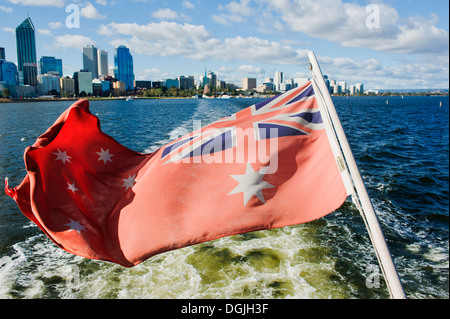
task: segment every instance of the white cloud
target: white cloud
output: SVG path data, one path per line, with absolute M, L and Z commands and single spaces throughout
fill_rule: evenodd
M 195 5 L 194 5 L 189 1 L 184 0 L 182 4 L 184 8 L 190 9 L 194 9 L 196 8 Z
M 449 72 L 448 63 L 448 56 L 437 61 L 435 57 L 423 58 L 419 61 L 391 66 L 384 66 L 376 59 L 368 59 L 364 61 L 356 61 L 347 57 L 343 58 L 340 57 L 334 58 L 327 56 L 318 56 L 318 60 L 321 65 L 322 71 L 338 81 L 343 79 L 349 85 L 360 82 L 365 83 L 365 88 L 383 89 L 392 88 L 390 89 L 431 88 L 448 88 L 448 76 Z M 441 66 L 446 64 L 446 68 Z
M 83 47 L 87 45 L 95 45 L 96 43 L 95 41 L 88 37 L 80 35 L 65 34 L 61 36 L 56 36 L 55 39 L 53 46 L 58 49 L 72 48 L 76 48 L 77 49 L 82 50 Z
M 5 7 L 0 5 L 0 11 L 8 12 L 9 13 L 13 12 L 13 9 L 10 7 Z
M 188 20 L 189 18 L 185 15 L 172 10 L 168 8 L 163 8 L 165 9 L 162 9 L 152 12 L 152 17 L 157 19 L 164 20 Z
M 50 30 L 46 29 L 39 29 L 37 30 L 39 34 L 47 35 L 48 36 L 52 36 L 52 34 Z
M 7 27 L 3 27 L 2 30 L 3 31 L 10 33 L 15 34 L 15 30 L 13 28 Z
M 7 0 L 11 3 L 14 4 L 18 4 L 26 6 L 50 6 L 63 7 L 65 3 L 65 0 L 38 0 L 40 1 L 32 0 Z
M 97 3 L 101 5 L 106 6 L 107 5 L 107 1 L 105 0 L 96 0 L 96 4 Z
M 88 2 L 86 6 L 82 8 L 81 8 L 80 12 L 81 16 L 82 16 L 89 19 L 104 19 L 108 18 L 104 15 L 100 14 L 94 6 L 89 2 Z
M 54 29 L 58 29 L 64 26 L 61 22 L 49 22 L 48 24 L 49 28 Z
M 212 37 L 203 25 L 182 24 L 164 21 L 157 23 L 149 23 L 145 25 L 141 25 L 134 23 L 112 23 L 100 26 L 97 33 L 115 38 L 109 42 L 114 45 L 125 44 L 137 53 L 152 56 L 181 56 L 196 60 L 204 60 L 210 58 L 226 61 L 237 60 L 252 62 L 272 62 L 278 64 L 300 63 L 306 61 L 307 51 L 296 50 L 287 45 L 283 45 L 275 41 L 271 41 L 254 37 L 243 37 L 239 36 L 222 40 Z
M 262 68 L 258 66 L 246 65 L 240 65 L 237 69 L 238 72 L 248 74 L 264 74 L 265 72 Z
M 255 10 L 249 6 L 251 0 L 240 0 L 239 2 L 233 1 L 226 5 L 225 6 L 219 5 L 218 8 L 219 11 L 225 11 L 225 13 L 215 14 L 212 15 L 213 20 L 222 25 L 227 26 L 232 26 L 233 23 L 242 23 L 246 21 L 249 17 L 255 14 Z
M 379 11 L 379 28 L 370 28 L 365 24 L 370 13 L 366 12 L 366 7 L 358 4 L 344 2 L 340 0 L 260 0 L 267 4 L 267 8 L 272 8 L 273 13 L 278 13 L 281 19 L 291 30 L 301 32 L 305 34 L 338 43 L 345 47 L 359 47 L 391 52 L 406 53 L 441 52 L 448 52 L 448 32 L 435 26 L 437 22 L 435 15 L 428 20 L 420 17 L 411 17 L 405 20 L 400 19 L 396 9 L 388 5 L 381 3 L 377 4 Z

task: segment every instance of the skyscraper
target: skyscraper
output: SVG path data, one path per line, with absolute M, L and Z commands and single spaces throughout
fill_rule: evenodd
M 276 71 L 275 73 L 274 84 L 274 88 L 277 92 L 278 91 L 281 89 L 281 84 L 283 81 L 283 72 L 279 71 Z
M 86 45 L 83 49 L 83 69 L 87 70 L 92 73 L 92 77 L 94 78 L 98 78 L 98 65 L 97 48 L 92 45 Z
M 125 90 L 134 90 L 134 79 L 133 62 L 133 58 L 129 51 L 129 50 L 126 46 L 120 45 L 116 49 L 114 60 L 115 68 L 115 77 L 116 79 L 125 83 Z
M 98 55 L 98 76 L 100 77 L 104 77 L 108 75 L 108 52 L 104 50 L 99 50 L 97 51 Z
M 5 49 L 2 47 L 0 47 L 0 60 L 4 60 L 6 59 L 5 54 Z
M 61 77 L 63 76 L 62 65 L 62 59 L 57 59 L 54 57 L 44 56 L 40 59 L 39 63 L 40 67 L 40 71 L 42 75 L 47 73 L 51 71 L 54 72 L 58 72 Z
M 4 83 L 10 85 L 18 85 L 18 73 L 16 65 L 12 62 L 9 62 L 3 59 L 0 59 L 0 83 Z
M 37 78 L 36 80 L 37 73 L 37 67 L 35 35 L 35 28 L 29 16 L 16 28 L 17 62 L 18 60 L 18 71 L 22 72 L 23 80 L 23 84 L 28 85 L 37 85 Z

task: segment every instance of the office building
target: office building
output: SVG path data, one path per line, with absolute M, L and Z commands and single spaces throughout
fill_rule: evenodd
M 217 84 L 217 77 L 214 72 L 210 71 L 209 71 L 207 75 L 207 82 L 210 88 L 216 88 Z
M 195 80 L 193 76 L 187 76 L 189 77 L 184 76 L 180 76 L 178 79 L 179 84 L 179 88 L 183 90 L 190 90 L 194 89 L 194 84 Z
M 255 89 L 256 87 L 256 78 L 242 78 L 242 89 L 244 90 L 248 90 Z
M 84 47 L 83 48 L 83 69 L 86 70 L 92 74 L 92 78 L 91 80 L 94 78 L 98 78 L 98 59 L 97 48 L 92 45 L 88 45 Z
M 23 84 L 28 85 L 37 86 L 37 67 L 35 35 L 35 29 L 31 20 L 28 16 L 16 29 L 16 35 L 17 57 L 18 64 L 19 78 L 23 78 Z M 23 73 L 22 75 L 19 73 Z
M 126 88 L 126 84 L 122 81 L 115 81 L 117 82 L 113 82 L 113 91 L 115 96 L 120 96 L 124 94 L 125 94 Z
M 66 97 L 72 97 L 75 93 L 75 83 L 74 79 L 67 77 L 61 77 L 60 80 L 61 96 Z
M 61 77 L 63 76 L 62 59 L 57 59 L 54 57 L 46 56 L 41 57 L 41 58 L 39 62 L 40 72 L 41 75 L 46 74 L 50 72 L 58 72 L 59 76 Z
M 84 69 L 74 73 L 73 77 L 75 86 L 75 93 L 79 96 L 85 96 L 92 95 L 93 93 L 92 76 L 92 72 Z
M 59 72 L 57 71 L 50 71 L 49 73 L 38 75 L 37 77 L 41 94 L 47 95 L 49 94 L 53 94 L 53 95 L 61 93 L 60 78 Z
M 355 92 L 356 90 L 355 94 L 364 94 L 364 87 L 362 83 L 356 83 L 355 86 Z
M 98 76 L 99 78 L 103 78 L 106 76 L 108 76 L 108 52 L 104 50 L 100 50 L 100 48 L 97 52 L 98 56 L 97 55 L 98 71 Z
M 129 50 L 126 46 L 120 45 L 116 49 L 114 60 L 115 68 L 115 77 L 118 81 L 122 81 L 125 85 L 125 90 L 134 90 L 134 79 L 133 62 L 133 58 Z
M 17 66 L 12 62 L 7 61 L 3 59 L 0 59 L 0 83 L 6 84 L 9 85 L 18 85 L 19 81 Z
M 172 87 L 177 87 L 178 89 L 179 85 L 178 79 L 166 79 L 163 81 L 163 85 L 167 87 L 168 89 Z
M 144 89 L 146 90 L 151 89 L 151 81 L 141 80 L 135 80 L 134 86 L 138 89 Z
M 23 75 L 23 84 L 26 85 L 37 86 L 38 83 L 37 78 L 38 73 L 37 68 L 37 63 L 24 63 L 23 66 L 22 77 Z
M 281 83 L 283 83 L 283 72 L 279 71 L 277 71 L 275 72 L 274 83 L 274 90 L 279 91 L 280 91 L 281 87 Z
M 0 48 L 0 60 L 4 60 L 6 59 L 5 54 L 5 48 L 1 47 Z

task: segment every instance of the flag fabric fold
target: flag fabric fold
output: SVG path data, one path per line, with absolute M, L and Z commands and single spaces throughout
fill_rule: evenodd
M 12 189 L 5 185 L 5 192 L 15 200 L 21 211 L 41 229 L 56 245 L 74 254 L 89 258 L 110 261 L 128 267 L 136 265 L 154 255 L 167 251 L 239 233 L 303 223 L 322 217 L 341 206 L 347 195 L 324 128 L 312 85 L 308 82 L 303 86 L 266 100 L 181 137 L 150 154 L 142 154 L 126 148 L 101 130 L 99 119 L 90 113 L 88 100 L 78 101 L 68 108 L 36 142 L 25 150 L 24 158 L 27 174 L 21 184 Z

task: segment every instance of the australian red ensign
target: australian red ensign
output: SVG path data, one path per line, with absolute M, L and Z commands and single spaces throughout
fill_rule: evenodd
M 135 265 L 156 254 L 234 234 L 307 222 L 321 217 L 340 207 L 347 195 L 327 137 L 312 85 L 308 84 L 251 106 L 237 113 L 178 138 L 151 154 L 138 153 L 122 145 L 101 130 L 99 119 L 90 112 L 88 100 L 78 101 L 65 111 L 47 131 L 30 147 L 25 150 L 24 158 L 27 174 L 21 184 L 14 188 L 5 187 L 6 192 L 14 199 L 22 212 L 39 227 L 56 245 L 74 254 L 89 258 L 111 261 L 128 267 Z

